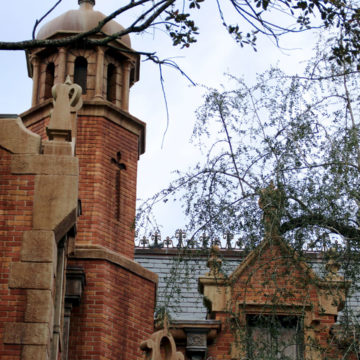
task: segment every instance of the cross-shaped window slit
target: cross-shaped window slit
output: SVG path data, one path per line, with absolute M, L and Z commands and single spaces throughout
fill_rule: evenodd
M 120 198 L 121 178 L 121 170 L 126 170 L 126 166 L 125 164 L 121 162 L 121 153 L 120 151 L 116 153 L 116 158 L 111 158 L 111 163 L 112 163 L 117 167 L 116 174 L 115 184 L 116 194 L 116 203 L 115 218 L 120 221 Z

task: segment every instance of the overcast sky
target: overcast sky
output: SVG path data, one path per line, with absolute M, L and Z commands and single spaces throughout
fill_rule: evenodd
M 257 74 L 278 63 L 286 71 L 293 73 L 301 72 L 305 61 L 310 56 L 314 38 L 312 34 L 288 36 L 282 43 L 282 49 L 277 49 L 269 39 L 259 39 L 257 53 L 250 48 L 240 48 L 228 35 L 222 25 L 213 0 L 205 0 L 196 19 L 201 32 L 197 43 L 184 50 L 174 49 L 167 35 L 157 30 L 138 35 L 131 35 L 132 47 L 137 50 L 157 52 L 160 57 L 174 59 L 195 83 L 215 88 L 226 81 L 224 73 L 245 77 L 249 82 L 253 82 Z M 166 67 L 163 74 L 170 118 L 169 127 L 164 140 L 164 144 L 161 149 L 162 138 L 166 127 L 166 111 L 160 83 L 158 67 L 149 61 L 141 63 L 140 81 L 131 88 L 130 101 L 130 113 L 147 123 L 146 153 L 140 157 L 138 179 L 138 197 L 144 198 L 153 194 L 166 185 L 172 177 L 171 172 L 177 169 L 185 169 L 193 163 L 198 154 L 189 142 L 195 117 L 195 110 L 202 102 L 203 86 L 193 86 L 175 70 Z M 0 113 L 21 113 L 30 107 L 32 80 L 28 79 L 24 52 L 4 52 L 0 53 Z M 31 38 L 32 30 L 36 19 L 42 16 L 55 1 L 43 0 L 32 1 L 25 0 L 2 1 L 0 17 L 0 37 L 2 41 L 17 41 Z M 163 236 L 172 236 L 177 228 L 185 223 L 179 210 L 158 210 L 159 223 L 163 225 Z M 108 14 L 117 8 L 119 1 L 105 0 L 97 0 L 95 10 Z M 49 16 L 49 20 L 68 10 L 78 8 L 77 0 L 63 0 L 56 10 Z M 124 16 L 117 21 L 126 25 L 130 19 Z

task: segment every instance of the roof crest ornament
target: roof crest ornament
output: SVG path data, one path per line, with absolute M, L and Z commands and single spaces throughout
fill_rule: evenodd
M 261 190 L 260 194 L 259 205 L 263 212 L 263 220 L 265 228 L 265 236 L 270 237 L 279 236 L 280 232 L 281 217 L 282 217 L 284 211 L 285 201 L 285 194 L 283 190 L 275 187 L 275 186 L 272 180 L 268 187 Z

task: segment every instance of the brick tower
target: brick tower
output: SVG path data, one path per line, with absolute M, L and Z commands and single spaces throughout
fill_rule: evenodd
M 34 224 L 33 202 L 43 189 L 36 183 L 37 169 L 15 176 L 15 182 L 23 179 L 26 195 L 31 200 L 26 202 L 26 224 L 16 231 L 17 236 L 8 251 L 15 253 L 9 262 L 5 272 L 10 279 L 2 282 L 2 295 L 13 296 L 17 307 L 21 308 L 9 322 L 14 321 L 19 325 L 1 328 L 5 340 L 0 345 L 0 358 L 12 354 L 11 359 L 110 359 L 137 360 L 143 358 L 138 344 L 153 332 L 153 316 L 157 276 L 134 262 L 134 225 L 138 158 L 144 152 L 145 136 L 145 124 L 128 113 L 129 89 L 139 78 L 139 56 L 131 48 L 130 39 L 127 35 L 104 46 L 91 46 L 81 43 L 59 48 L 44 48 L 31 50 L 27 55 L 29 74 L 33 80 L 32 107 L 21 115 L 22 123 L 33 132 L 37 143 L 32 148 L 42 162 L 57 161 L 60 168 L 55 171 L 59 187 L 63 185 L 61 175 L 69 175 L 61 166 L 61 161 L 69 160 L 73 178 L 78 177 L 78 182 L 71 185 L 72 192 L 64 192 L 60 207 L 67 202 L 77 203 L 76 216 L 72 205 L 60 221 L 51 226 Z M 75 107 L 71 108 L 71 138 L 66 139 L 72 145 L 52 141 L 52 135 L 48 130 L 53 100 L 52 86 L 63 82 L 79 84 L 82 88 L 82 108 L 76 113 Z M 69 11 L 43 26 L 38 33 L 38 39 L 57 39 L 92 29 L 106 16 L 94 10 L 95 0 L 79 0 L 80 9 Z M 35 254 L 37 246 L 55 247 L 55 255 L 43 263 L 52 263 L 49 285 L 40 284 L 17 283 L 11 262 L 26 263 L 18 272 L 42 261 L 39 257 L 24 258 L 24 238 L 31 236 L 32 240 L 27 242 L 27 252 Z M 39 340 L 17 334 L 30 323 L 46 325 L 50 333 Z M 1 174 L 12 174 L 12 153 L 24 153 L 1 144 L 5 139 L 0 137 L 0 150 L 5 149 L 0 166 L 7 165 Z M 40 212 L 51 217 L 58 209 L 49 190 Z M 124 29 L 114 21 L 110 21 L 103 28 L 101 33 L 91 36 L 96 40 Z M 35 294 L 42 307 L 50 308 L 46 315 L 25 318 L 36 307 Z M 46 172 L 47 180 L 51 183 L 52 172 Z M 12 125 L 15 119 L 6 119 Z M 47 239 L 41 241 L 39 234 Z

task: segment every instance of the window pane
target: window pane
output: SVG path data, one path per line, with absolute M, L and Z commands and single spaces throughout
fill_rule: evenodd
M 83 57 L 79 57 L 75 59 L 74 78 L 74 82 L 82 87 L 82 94 L 86 93 L 87 81 L 87 60 Z
M 250 359 L 260 359 L 269 360 L 273 359 L 292 360 L 299 360 L 303 358 L 303 329 L 301 325 L 302 321 L 300 317 L 292 316 L 264 315 L 247 315 L 247 343 L 248 355 Z

